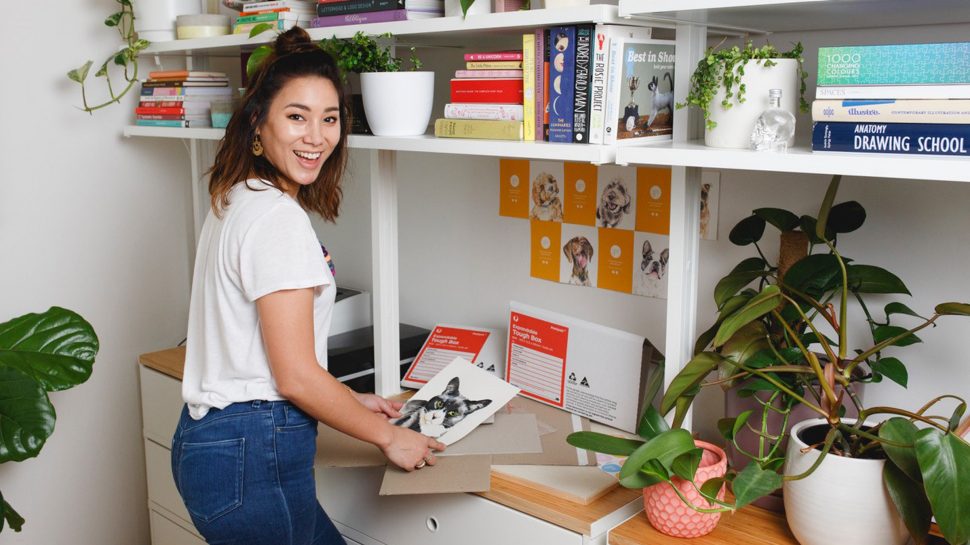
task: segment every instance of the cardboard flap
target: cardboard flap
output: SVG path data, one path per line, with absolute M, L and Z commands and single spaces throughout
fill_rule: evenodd
M 457 457 L 437 457 L 435 465 L 408 472 L 394 466 L 387 466 L 379 493 L 381 496 L 468 492 L 484 492 L 490 490 L 491 455 L 468 455 Z
M 540 440 L 536 416 L 528 413 L 496 413 L 493 424 L 486 426 L 479 426 L 461 440 L 449 446 L 439 456 L 450 456 L 474 454 L 527 454 L 531 453 L 542 454 L 543 446 Z
M 588 419 L 518 395 L 495 416 L 499 417 L 517 414 L 532 414 L 536 417 L 540 434 L 541 452 L 533 454 L 497 453 L 493 456 L 494 464 L 517 465 L 596 466 L 595 454 L 586 450 L 574 448 L 566 442 L 566 436 L 575 431 L 590 431 L 590 424 Z

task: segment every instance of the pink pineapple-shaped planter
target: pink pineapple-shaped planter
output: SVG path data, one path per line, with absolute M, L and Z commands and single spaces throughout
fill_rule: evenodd
M 707 514 L 698 512 L 687 506 L 667 483 L 659 483 L 643 489 L 645 513 L 651 525 L 660 532 L 674 537 L 691 538 L 702 536 L 712 532 L 719 521 L 720 513 Z M 696 446 L 704 450 L 701 461 L 695 476 L 696 487 L 700 488 L 708 479 L 725 476 L 727 467 L 727 458 L 724 450 L 712 444 L 695 439 Z M 700 495 L 690 483 L 678 477 L 673 477 L 672 482 L 693 505 L 703 508 L 715 507 Z M 722 486 L 717 498 L 722 500 L 726 489 Z

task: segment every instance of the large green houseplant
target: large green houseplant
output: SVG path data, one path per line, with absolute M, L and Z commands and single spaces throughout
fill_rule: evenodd
M 90 375 L 99 346 L 97 337 L 91 325 L 77 314 L 64 308 L 52 307 L 45 312 L 20 316 L 0 325 L 0 463 L 21 461 L 37 456 L 49 436 L 53 433 L 56 415 L 47 393 L 67 389 L 86 381 Z M 7 498 L 0 494 L 0 532 L 5 525 L 19 532 L 24 522 L 23 517 L 12 507 Z
M 944 303 L 936 306 L 933 315 L 925 319 L 898 301 L 886 304 L 880 320 L 865 303 L 865 294 L 909 293 L 894 274 L 878 267 L 859 264 L 841 255 L 834 244 L 838 233 L 854 230 L 859 221 L 856 203 L 833 205 L 840 177 L 833 178 L 815 221 L 762 212 L 761 220 L 748 220 L 752 242 L 758 240 L 765 221 L 786 227 L 802 224 L 807 234 L 828 249 L 828 253 L 811 254 L 793 264 L 782 277 L 763 259 L 746 261 L 719 283 L 716 292 L 720 310 L 716 325 L 700 337 L 695 354 L 672 381 L 662 399 L 659 412 L 647 412 L 640 428 L 651 438 L 641 445 L 589 433 L 575 434 L 569 442 L 588 449 L 629 456 L 621 484 L 634 487 L 691 475 L 690 451 L 685 450 L 669 464 L 656 464 L 653 446 L 674 442 L 687 411 L 702 385 L 731 383 L 765 394 L 764 411 L 745 413 L 719 422 L 719 429 L 730 442 L 745 427 L 761 434 L 762 442 L 745 468 L 734 468 L 725 478 L 733 484 L 734 502 L 717 502 L 712 493 L 720 484 L 711 480 L 701 488 L 702 495 L 721 509 L 733 510 L 778 489 L 784 482 L 808 478 L 829 456 L 885 458 L 884 485 L 915 542 L 924 544 L 932 515 L 948 543 L 964 544 L 970 537 L 970 488 L 961 483 L 970 482 L 970 445 L 955 432 L 967 406 L 962 399 L 941 394 L 916 411 L 900 407 L 866 407 L 855 393 L 859 382 L 876 382 L 885 377 L 905 383 L 904 365 L 886 352 L 892 348 L 920 342 L 915 333 L 934 324 L 942 316 L 970 316 L 970 304 Z M 797 402 L 824 419 L 823 439 L 815 446 L 821 453 L 816 464 L 800 474 L 785 474 L 784 458 L 778 445 L 792 423 L 786 421 L 780 434 L 763 431 L 766 414 L 779 410 L 787 414 Z M 864 340 L 849 337 L 847 310 L 853 300 L 861 307 L 867 326 Z M 892 316 L 906 316 L 917 321 L 912 327 L 889 323 Z M 855 406 L 860 417 L 857 421 L 843 418 L 845 405 Z M 946 399 L 956 406 L 942 414 L 933 414 Z M 668 430 L 659 415 L 672 413 L 673 427 Z M 780 406 L 766 401 L 784 399 Z M 883 493 L 873 489 L 873 498 Z

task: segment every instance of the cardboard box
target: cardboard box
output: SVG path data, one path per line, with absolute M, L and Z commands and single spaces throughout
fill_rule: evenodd
M 661 372 L 662 354 L 644 337 L 512 301 L 510 307 L 506 372 L 506 380 L 521 389 L 521 395 L 622 430 L 635 433 L 639 417 L 643 410 L 646 386 L 652 372 Z

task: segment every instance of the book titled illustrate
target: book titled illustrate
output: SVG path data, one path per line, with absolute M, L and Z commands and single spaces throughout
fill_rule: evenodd
M 673 130 L 675 45 L 670 41 L 619 37 L 611 41 L 608 71 L 608 89 L 606 122 L 604 128 L 604 143 L 629 143 L 647 140 L 671 140 Z
M 970 42 L 953 42 L 947 43 L 907 44 L 825 47 L 819 48 L 817 86 L 865 85 L 959 84 L 970 84 Z
M 818 122 L 813 125 L 812 146 L 813 151 L 834 151 L 930 155 L 950 155 L 965 156 L 970 155 L 970 125 L 962 124 L 865 123 Z

